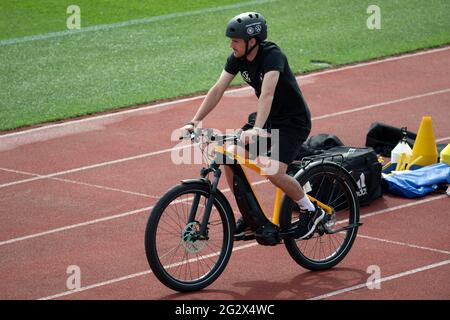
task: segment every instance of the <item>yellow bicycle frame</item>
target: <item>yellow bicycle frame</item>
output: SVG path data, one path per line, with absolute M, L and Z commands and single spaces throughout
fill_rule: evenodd
M 215 146 L 215 152 L 227 156 L 236 161 L 241 167 L 243 166 L 248 168 L 255 172 L 259 175 L 263 176 L 262 168 L 255 163 L 249 160 L 244 158 L 238 154 L 227 151 L 224 147 L 220 146 Z M 271 222 L 274 224 L 279 226 L 280 208 L 283 195 L 283 192 L 280 188 L 276 187 L 276 192 L 272 217 Z M 307 194 L 307 195 L 311 202 L 316 203 L 320 207 L 325 210 L 326 214 L 332 215 L 333 209 L 311 196 Z M 267 218 L 270 220 L 269 217 L 264 210 L 251 183 L 249 183 L 250 188 L 251 187 L 257 201 Z M 244 172 L 245 178 L 249 181 L 248 177 L 245 170 L 241 170 Z

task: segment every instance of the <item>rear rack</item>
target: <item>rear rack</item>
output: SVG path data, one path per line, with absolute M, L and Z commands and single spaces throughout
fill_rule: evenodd
M 293 161 L 297 164 L 301 164 L 299 165 L 303 168 L 305 168 L 311 164 L 319 161 L 323 164 L 326 161 L 330 161 L 342 166 L 342 165 L 344 161 L 344 154 L 342 153 L 322 153 L 324 154 L 309 156 L 305 157 L 298 161 Z

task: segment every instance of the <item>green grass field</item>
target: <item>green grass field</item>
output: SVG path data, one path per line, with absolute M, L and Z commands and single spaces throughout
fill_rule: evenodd
M 228 39 L 224 35 L 226 24 L 231 17 L 243 11 L 259 11 L 268 19 L 269 39 L 279 44 L 287 54 L 292 68 L 297 73 L 313 70 L 324 67 L 310 62 L 315 60 L 326 61 L 335 66 L 450 43 L 450 0 L 380 0 L 375 2 L 381 9 L 381 30 L 369 30 L 365 24 L 369 15 L 365 9 L 375 1 L 355 0 L 277 0 L 256 2 L 247 0 L 224 1 L 198 0 L 194 1 L 90 0 L 69 0 L 21 1 L 3 0 L 0 5 L 0 130 L 7 130 L 40 123 L 83 115 L 206 91 L 216 80 L 230 51 Z M 66 11 L 70 4 L 77 4 L 81 10 L 81 32 L 67 34 L 66 20 L 69 16 Z M 113 24 L 132 20 L 125 26 L 114 25 L 92 31 L 93 26 Z M 233 84 L 239 85 L 243 82 L 238 76 Z M 53 32 L 61 32 L 51 37 L 47 35 Z M 39 40 L 37 35 L 45 35 Z

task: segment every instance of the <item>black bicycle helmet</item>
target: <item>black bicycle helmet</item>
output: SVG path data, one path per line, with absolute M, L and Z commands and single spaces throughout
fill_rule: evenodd
M 261 14 L 254 12 L 245 12 L 247 13 L 242 13 L 234 17 L 228 22 L 226 30 L 226 36 L 230 38 L 236 38 L 245 40 L 246 42 L 253 38 L 257 38 L 259 42 L 264 41 L 267 37 L 267 26 L 265 18 Z

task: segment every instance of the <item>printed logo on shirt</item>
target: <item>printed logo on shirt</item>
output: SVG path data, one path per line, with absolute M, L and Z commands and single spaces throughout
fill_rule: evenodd
M 251 81 L 248 71 L 243 71 L 241 74 L 244 80 L 248 83 L 252 82 Z

